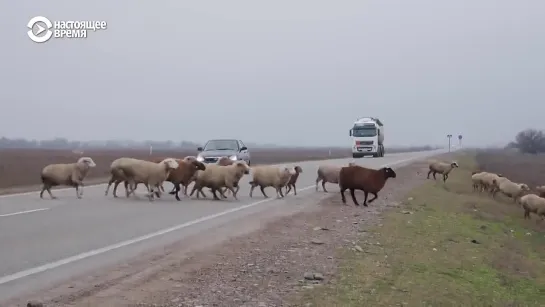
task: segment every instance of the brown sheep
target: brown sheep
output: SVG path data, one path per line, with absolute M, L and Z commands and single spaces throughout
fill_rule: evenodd
M 349 189 L 355 206 L 360 206 L 359 205 L 355 197 L 355 190 L 358 189 L 363 191 L 365 195 L 363 205 L 367 207 L 368 192 L 375 196 L 368 202 L 370 203 L 378 198 L 378 193 L 384 186 L 388 178 L 396 178 L 396 173 L 390 167 L 384 167 L 380 169 L 371 169 L 355 165 L 354 166 L 342 167 L 339 174 L 339 185 L 343 204 L 346 204 L 346 199 L 344 193 L 345 189 Z
M 295 174 L 291 176 L 289 182 L 287 183 L 286 190 L 286 196 L 292 189 L 293 186 L 294 195 L 297 195 L 296 186 L 297 185 L 295 185 L 299 176 L 299 174 L 303 172 L 302 168 L 299 166 L 294 166 Z
M 175 196 L 176 200 L 180 201 L 180 198 L 178 194 L 180 190 L 180 184 L 185 186 L 189 184 L 190 181 L 198 170 L 205 170 L 206 166 L 201 162 L 194 160 L 188 160 L 182 159 L 176 161 L 180 164 L 175 170 L 171 171 L 168 177 L 165 181 L 171 182 L 174 186 L 174 190 L 168 193 Z

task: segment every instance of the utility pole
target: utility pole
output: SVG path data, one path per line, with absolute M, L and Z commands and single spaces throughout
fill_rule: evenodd
M 451 142 L 452 134 L 448 134 L 447 136 L 449 143 L 448 149 L 450 153 L 451 151 Z
M 458 134 L 459 144 L 460 149 L 462 146 L 462 140 L 463 136 L 460 134 L 459 136 Z

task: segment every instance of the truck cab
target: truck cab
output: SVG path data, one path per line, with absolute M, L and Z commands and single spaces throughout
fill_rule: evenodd
M 370 117 L 365 117 L 359 119 L 354 122 L 352 129 L 349 130 L 349 136 L 351 136 L 352 142 L 352 154 L 353 158 L 360 158 L 369 155 L 375 157 L 384 157 L 384 147 L 383 143 L 384 139 L 384 131 L 382 122 L 379 119 Z

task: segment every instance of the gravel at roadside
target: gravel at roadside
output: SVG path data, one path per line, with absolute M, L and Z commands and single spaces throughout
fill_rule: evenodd
M 347 190 L 348 206 L 342 205 L 337 187 L 330 187 L 331 197 L 317 204 L 315 209 L 279 219 L 265 225 L 258 231 L 231 239 L 190 256 L 183 252 L 169 252 L 170 261 L 164 261 L 157 267 L 142 265 L 142 274 L 135 274 L 129 278 L 118 271 L 119 280 L 98 285 L 88 285 L 86 289 L 67 295 L 61 295 L 44 302 L 44 306 L 230 306 L 291 306 L 288 301 L 302 289 L 321 286 L 333 280 L 339 263 L 336 257 L 336 249 L 348 247 L 358 249 L 358 235 L 365 235 L 365 226 L 380 222 L 380 213 L 386 209 L 399 207 L 408 192 L 426 180 L 427 166 L 426 162 L 417 162 L 396 170 L 397 178 L 389 180 L 376 201 L 367 208 L 354 206 Z M 363 193 L 357 193 L 358 202 L 363 202 Z

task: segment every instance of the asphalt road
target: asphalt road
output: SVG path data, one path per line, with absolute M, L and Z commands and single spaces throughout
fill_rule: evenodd
M 104 196 L 105 184 L 85 187 L 83 199 L 76 199 L 75 189 L 53 190 L 54 195 L 59 196 L 57 200 L 39 199 L 38 192 L 0 196 L 0 301 L 18 295 L 23 291 L 38 289 L 73 276 L 96 270 L 103 266 L 126 260 L 144 251 L 164 246 L 191 235 L 256 212 L 265 204 L 277 206 L 288 205 L 294 201 L 308 198 L 314 201 L 332 195 L 314 190 L 317 166 L 325 163 L 345 165 L 354 159 L 336 159 L 325 161 L 307 161 L 288 165 L 299 165 L 304 169 L 298 180 L 298 196 L 291 194 L 283 199 L 277 199 L 273 188 L 266 189 L 269 198 L 265 200 L 258 188 L 254 190 L 253 199 L 249 197 L 249 175 L 242 178 L 238 202 L 229 195 L 227 200 L 213 201 L 209 192 L 209 200 L 199 200 L 182 197 L 182 201 L 176 201 L 172 195 L 166 195 L 153 202 L 149 202 L 140 189 L 139 198 L 125 199 L 123 186 L 118 189 L 119 198 L 115 199 L 110 195 Z M 382 158 L 367 158 L 355 160 L 360 165 L 377 168 L 386 165 L 396 168 L 413 160 L 444 152 L 439 150 L 429 152 L 390 154 Z M 337 185 L 327 184 L 330 192 L 338 192 Z M 164 186 L 167 192 L 172 188 L 167 182 Z

